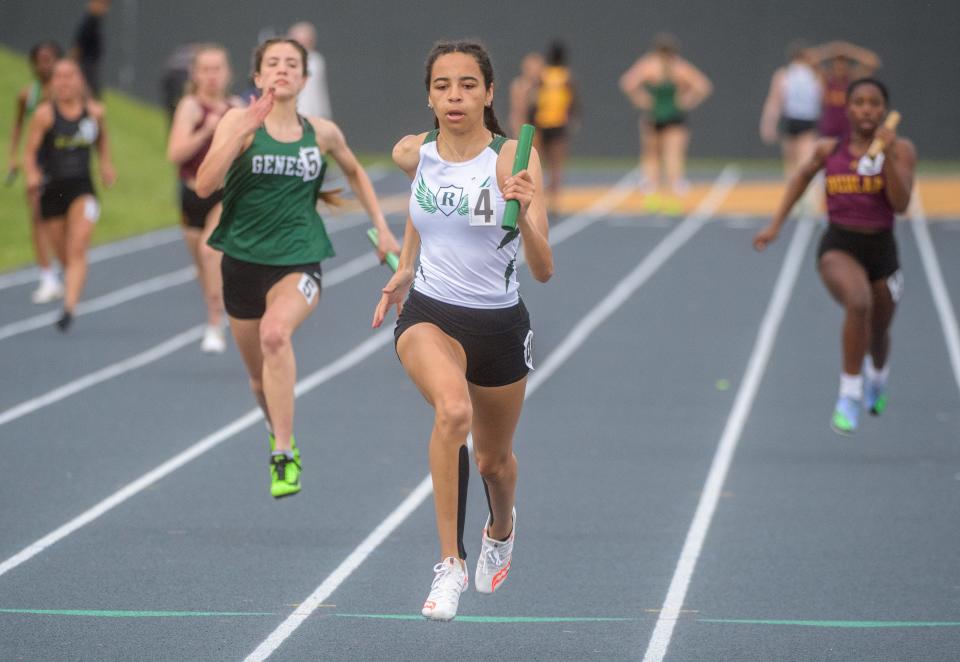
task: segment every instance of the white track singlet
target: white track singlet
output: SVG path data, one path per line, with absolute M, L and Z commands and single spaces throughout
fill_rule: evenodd
M 428 134 L 420 148 L 420 161 L 412 184 L 409 207 L 410 217 L 421 239 L 420 257 L 414 285 L 416 291 L 443 302 L 473 308 L 492 309 L 513 306 L 519 301 L 516 265 L 520 245 L 519 232 L 508 233 L 501 228 L 505 203 L 497 181 L 496 166 L 499 149 L 506 140 L 498 135 L 476 158 L 463 162 L 447 162 L 438 155 L 436 130 Z
M 821 111 L 822 86 L 814 70 L 809 64 L 794 62 L 787 67 L 783 81 L 783 114 L 786 118 L 798 120 L 814 121 L 818 119 Z

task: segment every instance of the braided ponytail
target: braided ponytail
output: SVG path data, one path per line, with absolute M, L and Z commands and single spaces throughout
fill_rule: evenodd
M 506 136 L 505 132 L 501 127 L 495 115 L 492 105 L 484 107 L 484 121 L 485 127 L 495 135 Z

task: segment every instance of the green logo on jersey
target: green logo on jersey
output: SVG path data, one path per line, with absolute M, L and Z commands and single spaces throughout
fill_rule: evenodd
M 513 257 L 508 264 L 505 270 L 504 276 L 505 280 L 505 292 L 509 291 L 510 280 L 515 270 L 516 257 Z
M 435 193 L 429 189 L 421 173 L 417 186 L 415 197 L 421 209 L 430 214 L 434 214 L 439 211 L 448 217 L 455 212 L 461 216 L 469 215 L 469 204 L 468 197 L 461 187 L 451 186 L 442 187 Z

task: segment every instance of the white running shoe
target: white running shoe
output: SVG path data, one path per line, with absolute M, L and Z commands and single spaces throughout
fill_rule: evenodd
M 469 582 L 469 578 L 464 562 L 454 557 L 448 557 L 434 567 L 435 576 L 431 586 L 431 590 L 422 608 L 422 615 L 428 619 L 447 621 L 452 620 L 456 615 L 461 593 L 467 589 Z
M 38 304 L 48 303 L 63 297 L 64 289 L 60 281 L 55 278 L 43 278 L 36 290 L 34 290 L 31 296 L 33 303 Z
M 506 580 L 510 569 L 516 528 L 516 512 L 515 507 L 512 512 L 513 523 L 511 533 L 506 541 L 500 541 L 488 537 L 487 532 L 490 522 L 489 515 L 483 531 L 482 540 L 475 573 L 475 587 L 478 592 L 491 594 Z
M 226 345 L 225 332 L 221 326 L 207 325 L 203 337 L 201 348 L 204 353 L 223 353 L 226 349 Z

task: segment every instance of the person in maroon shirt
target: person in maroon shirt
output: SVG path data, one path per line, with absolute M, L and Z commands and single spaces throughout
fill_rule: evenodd
M 845 136 L 849 131 L 846 99 L 848 86 L 852 80 L 870 76 L 878 69 L 881 63 L 877 54 L 870 50 L 844 41 L 833 41 L 821 45 L 813 49 L 819 62 L 824 90 L 821 113 L 818 129 L 821 136 L 839 138 Z
M 889 329 L 903 285 L 893 232 L 894 214 L 905 211 L 910 199 L 916 161 L 916 151 L 911 141 L 897 136 L 895 130 L 882 125 L 888 111 L 889 95 L 883 83 L 869 77 L 852 82 L 847 91 L 847 113 L 851 131 L 847 137 L 819 139 L 813 157 L 803 164 L 791 179 L 771 223 L 756 234 L 752 242 L 757 250 L 762 250 L 777 237 L 788 214 L 817 172 L 824 168 L 829 223 L 817 250 L 818 271 L 828 291 L 846 312 L 842 330 L 842 368 L 839 397 L 830 423 L 836 432 L 850 434 L 857 428 L 862 400 L 873 415 L 878 415 L 886 409 L 890 342 Z M 884 149 L 873 159 L 866 154 L 874 138 L 881 140 Z
M 191 67 L 191 77 L 187 94 L 180 100 L 175 111 L 168 142 L 167 158 L 178 166 L 184 240 L 197 266 L 198 274 L 207 309 L 207 325 L 201 346 L 206 353 L 222 353 L 226 348 L 220 268 L 221 254 L 207 245 L 207 240 L 220 220 L 222 189 L 203 199 L 195 192 L 197 172 L 211 144 L 214 131 L 220 119 L 233 104 L 227 96 L 227 90 L 230 80 L 230 68 L 227 53 L 222 46 L 209 44 L 197 46 Z

